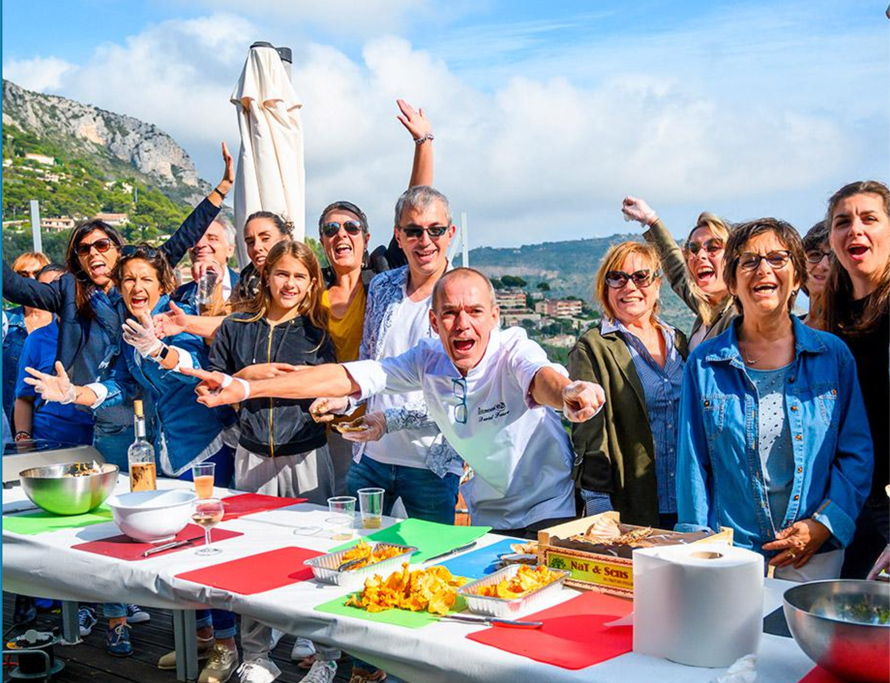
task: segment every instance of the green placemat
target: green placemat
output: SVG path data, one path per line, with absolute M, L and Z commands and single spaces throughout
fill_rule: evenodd
M 420 550 L 411 559 L 411 563 L 421 563 L 432 557 L 478 539 L 490 531 L 492 527 L 472 526 L 452 526 L 415 519 L 407 519 L 392 526 L 369 535 L 361 539 L 416 547 Z M 333 548 L 330 552 L 337 552 L 356 544 L 358 540 Z
M 380 612 L 372 612 L 353 606 L 348 606 L 344 604 L 353 593 L 315 607 L 315 610 L 340 616 L 344 616 L 410 628 L 420 628 L 429 624 L 439 621 L 440 616 L 425 611 L 421 612 L 416 612 L 400 609 L 392 609 Z M 460 612 L 466 610 L 466 602 L 459 595 L 449 614 Z
M 84 527 L 105 522 L 112 521 L 112 514 L 109 508 L 104 504 L 89 513 L 67 516 L 54 514 L 41 510 L 28 513 L 13 515 L 4 515 L 2 521 L 4 530 L 24 535 L 31 535 L 65 529 Z

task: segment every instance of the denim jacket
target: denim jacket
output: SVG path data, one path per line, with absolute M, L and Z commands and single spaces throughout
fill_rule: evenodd
M 681 398 L 677 485 L 679 527 L 733 527 L 735 544 L 762 553 L 761 545 L 774 539 L 777 529 L 773 528 L 758 448 L 758 392 L 748 375 L 738 348 L 737 321 L 730 329 L 697 347 L 687 361 Z M 789 503 L 781 528 L 810 517 L 826 526 L 833 536 L 820 550 L 848 546 L 854 534 L 855 522 L 869 489 L 875 457 L 853 357 L 843 342 L 831 334 L 810 329 L 792 317 L 796 355 L 785 382 L 786 418 L 792 435 L 794 474 Z
M 141 356 L 129 345 L 122 341 L 122 358 L 125 362 L 127 371 L 152 399 L 155 422 L 155 447 L 161 471 L 167 476 L 176 477 L 193 464 L 214 455 L 223 445 L 223 431 L 235 422 L 235 414 L 230 407 L 209 408 L 197 402 L 194 392 L 198 380 L 175 371 L 162 368 L 159 363 Z M 176 347 L 181 356 L 180 365 L 187 365 L 189 361 L 181 359 L 184 354 L 190 356 L 190 365 L 196 368 L 207 367 L 208 349 L 201 338 L 186 332 L 164 340 L 168 345 Z M 102 406 L 113 405 L 123 400 L 129 391 L 120 382 L 121 369 L 118 365 L 110 381 L 102 383 L 110 390 Z M 169 296 L 163 295 L 153 310 L 152 316 L 169 309 Z M 125 320 L 129 315 L 121 303 L 120 319 Z M 188 312 L 192 311 L 186 306 L 182 306 Z

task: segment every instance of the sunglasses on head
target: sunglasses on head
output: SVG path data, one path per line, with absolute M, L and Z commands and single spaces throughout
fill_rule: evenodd
M 752 252 L 747 252 L 743 253 L 738 257 L 737 262 L 739 266 L 742 270 L 751 272 L 755 271 L 759 268 L 761 261 L 765 260 L 770 266 L 774 270 L 783 268 L 787 264 L 791 257 L 791 252 L 787 250 L 776 250 L 764 255 Z
M 425 231 L 426 231 L 431 239 L 437 239 L 444 235 L 448 230 L 448 226 L 432 226 L 427 228 L 412 225 L 399 228 L 408 239 L 420 239 Z
M 805 253 L 806 259 L 809 263 L 814 265 L 820 263 L 822 259 L 827 257 L 831 261 L 834 257 L 834 253 L 831 251 L 824 251 L 817 249 L 810 250 Z
M 341 228 L 342 227 L 349 235 L 354 236 L 364 231 L 362 224 L 356 221 L 344 221 L 343 223 L 335 222 L 327 222 L 322 227 L 322 234 L 327 237 L 331 238 L 338 234 Z
M 142 257 L 150 259 L 156 258 L 160 254 L 159 250 L 148 245 L 126 245 L 120 250 L 123 257 Z
M 724 249 L 724 242 L 718 238 L 711 238 L 701 243 L 695 242 L 688 242 L 686 246 L 687 251 L 693 255 L 697 255 L 703 248 L 708 254 L 715 254 Z
M 93 247 L 100 253 L 104 253 L 114 246 L 116 246 L 113 240 L 109 238 L 102 238 L 91 242 L 83 242 L 77 245 L 75 250 L 78 255 L 88 255 Z
M 636 286 L 640 288 L 644 288 L 650 286 L 655 279 L 660 276 L 660 272 L 657 270 L 653 272 L 649 269 L 642 269 L 631 274 L 621 271 L 614 270 L 606 272 L 605 281 L 608 287 L 615 289 L 623 288 L 629 280 L 633 281 Z

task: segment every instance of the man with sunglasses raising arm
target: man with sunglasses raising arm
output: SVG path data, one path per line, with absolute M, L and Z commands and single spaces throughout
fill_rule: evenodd
M 595 415 L 605 402 L 602 387 L 590 382 L 568 380 L 565 369 L 548 361 L 545 352 L 519 328 L 498 330 L 499 314 L 490 280 L 474 269 L 458 268 L 443 275 L 434 286 L 429 322 L 439 339 L 425 339 L 400 356 L 344 364 L 301 368 L 275 380 L 233 381 L 220 373 L 188 371 L 203 380 L 198 389 L 199 400 L 210 407 L 244 400 L 247 396 L 301 398 L 320 393 L 335 397 L 355 396 L 364 397 L 420 390 L 432 419 L 463 459 L 474 469 L 474 477 L 462 487 L 474 524 L 488 525 L 507 535 L 534 538 L 536 531 L 575 517 L 572 469 L 575 454 L 554 408 L 561 409 L 569 420 L 582 423 Z M 317 399 L 310 410 L 321 419 L 334 407 L 342 408 L 342 401 L 332 398 Z M 360 431 L 348 433 L 354 441 L 368 438 Z

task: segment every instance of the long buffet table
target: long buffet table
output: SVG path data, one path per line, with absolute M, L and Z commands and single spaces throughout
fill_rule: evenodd
M 723 670 L 688 667 L 657 658 L 629 653 L 584 669 L 571 670 L 542 663 L 467 639 L 465 635 L 488 627 L 442 621 L 420 628 L 408 628 L 318 612 L 314 608 L 350 591 L 307 581 L 252 595 L 241 595 L 176 578 L 178 574 L 292 545 L 327 553 L 340 542 L 331 540 L 328 510 L 307 503 L 224 522 L 218 527 L 240 532 L 244 535 L 219 542 L 222 553 L 204 558 L 189 549 L 130 562 L 72 549 L 73 545 L 120 534 L 113 522 L 26 536 L 3 529 L 3 590 L 72 601 L 121 601 L 181 612 L 209 605 L 247 615 L 288 633 L 299 634 L 329 645 L 337 646 L 413 683 L 509 681 L 513 683 L 580 681 L 587 683 L 625 683 L 648 680 L 711 683 Z M 757 670 L 759 683 L 795 683 L 814 667 L 792 639 L 764 633 L 758 654 Z M 764 616 L 779 607 L 787 582 L 766 580 Z M 4 514 L 27 501 L 20 487 L 3 491 Z M 579 595 L 575 590 L 566 588 L 541 606 L 540 610 Z M 476 548 L 504 539 L 489 533 L 480 539 Z M 193 637 L 183 640 L 180 632 L 177 645 L 190 651 L 194 646 Z M 161 488 L 191 485 L 161 479 Z M 194 677 L 193 655 L 188 675 L 180 668 L 180 679 Z M 117 490 L 127 491 L 127 479 L 121 476 Z M 300 527 L 312 535 L 296 535 L 293 528 Z M 217 489 L 221 497 L 237 492 Z

